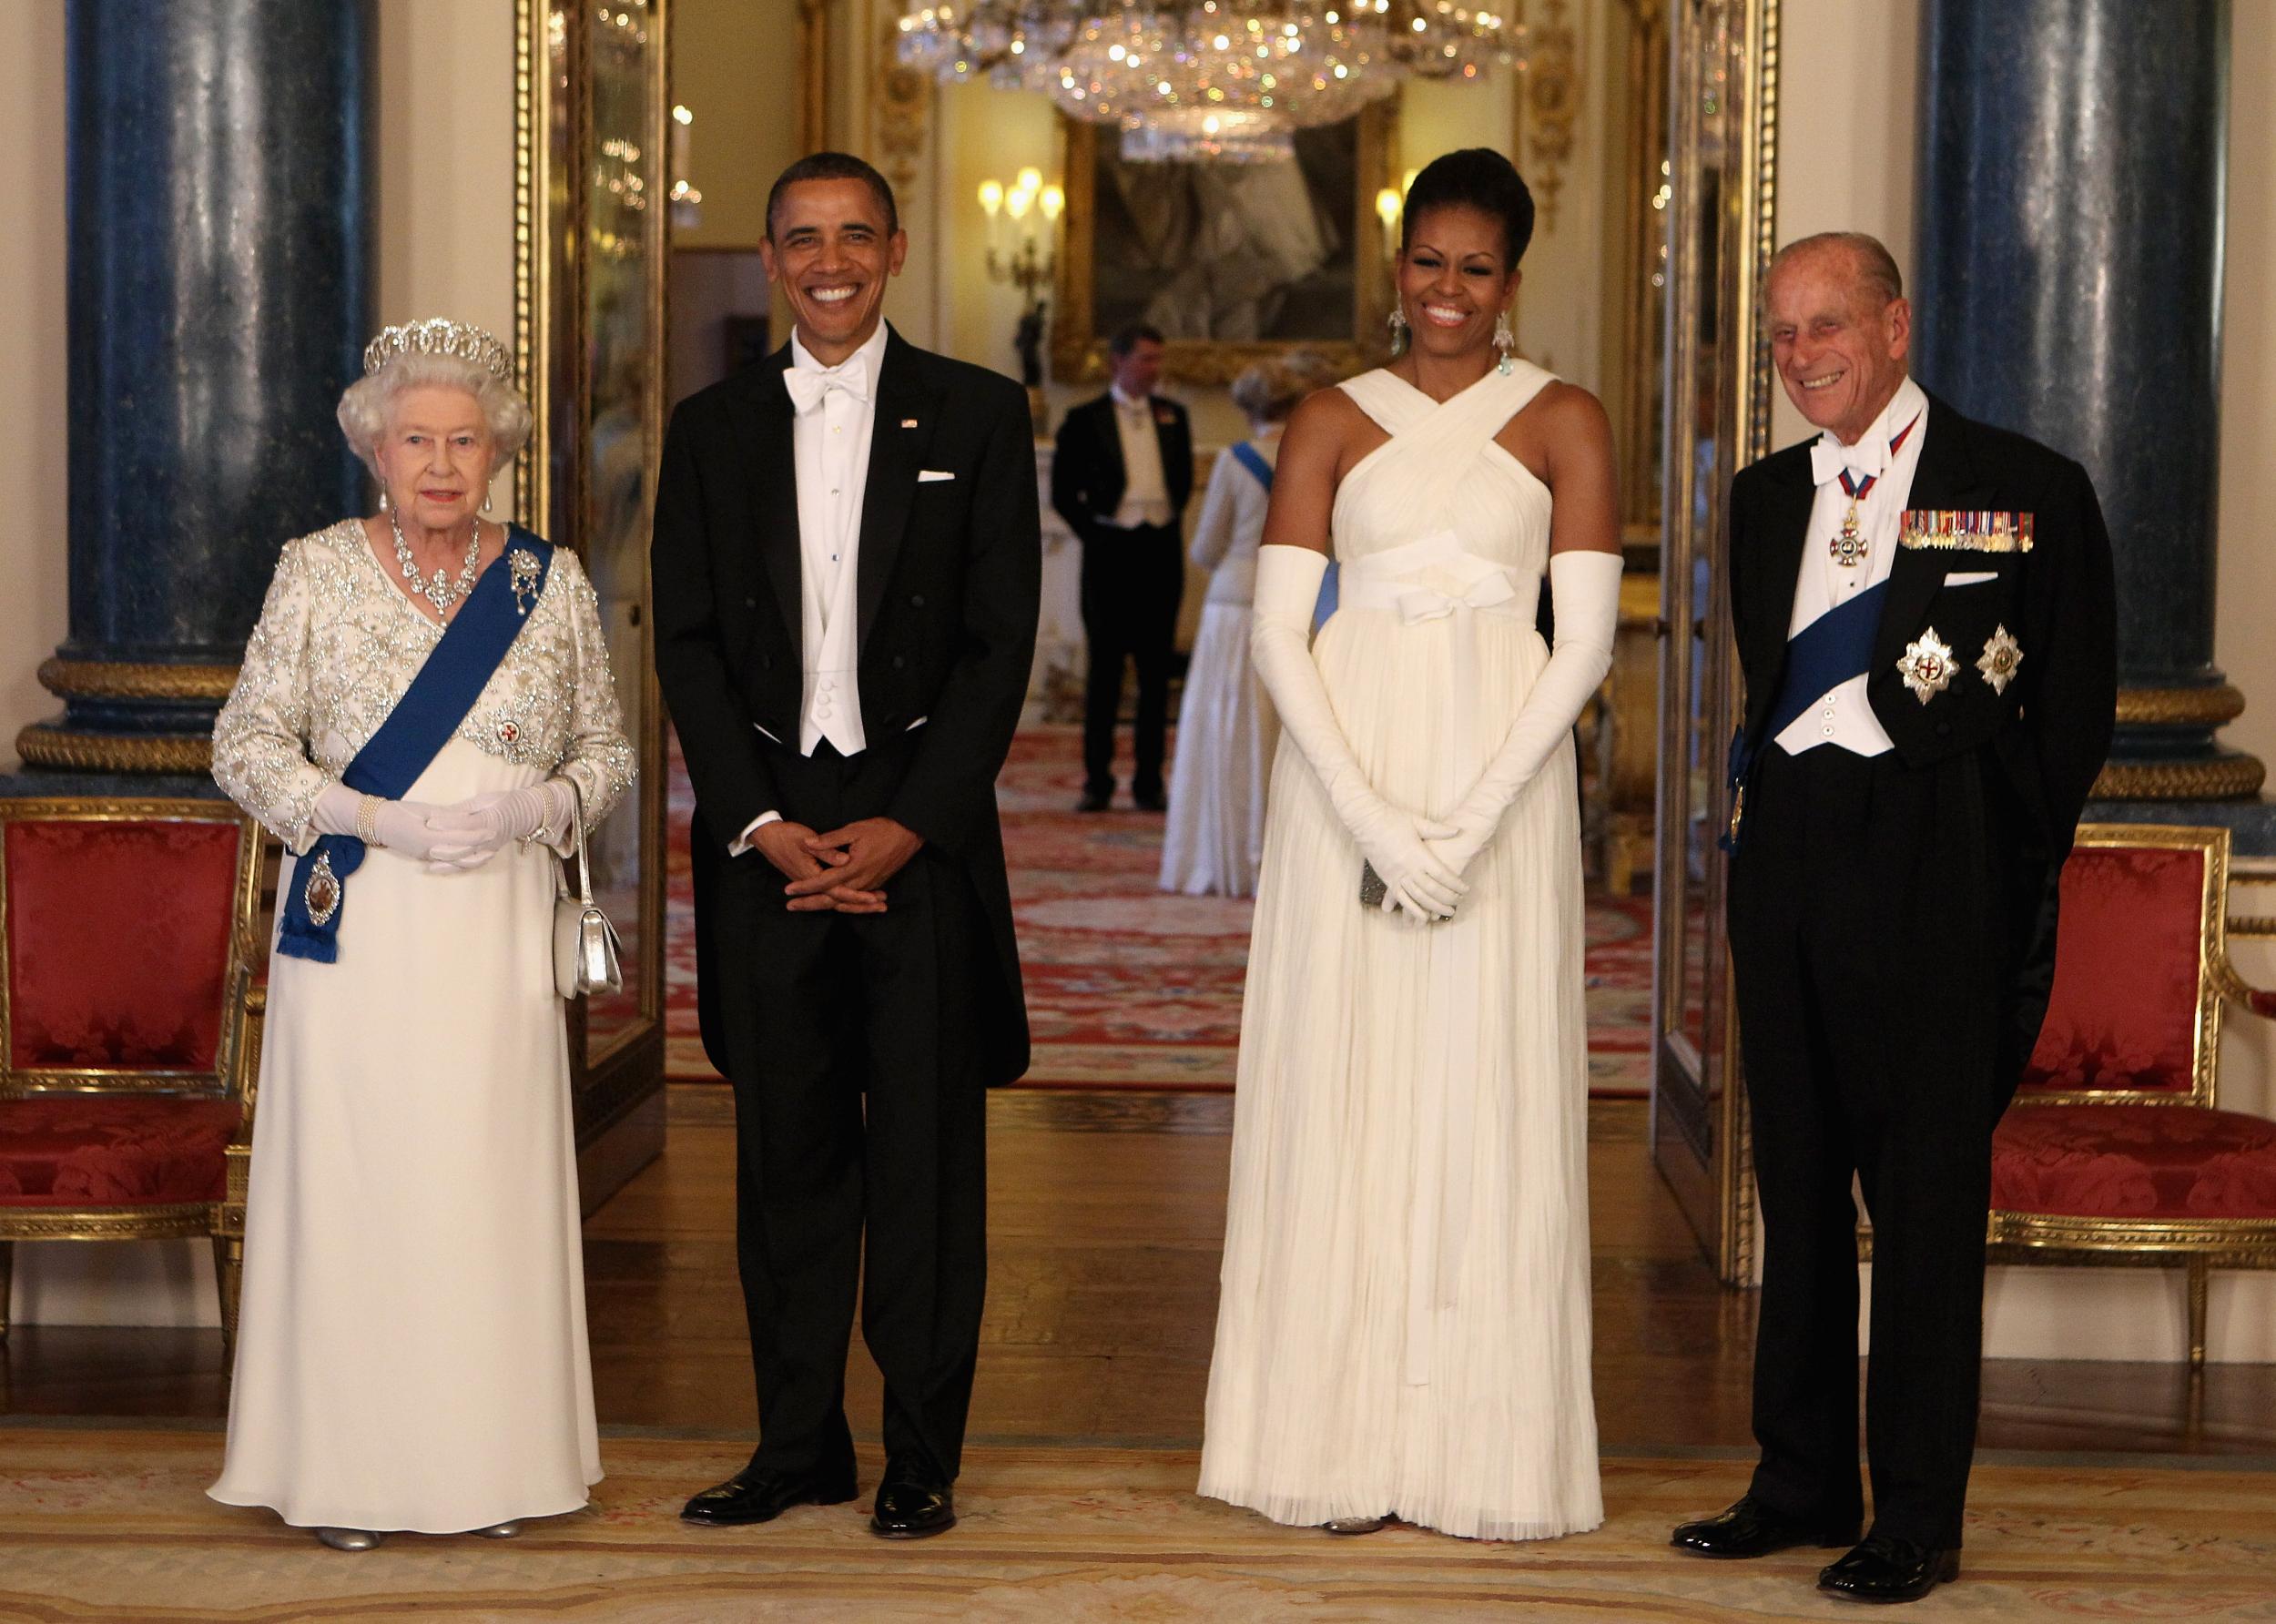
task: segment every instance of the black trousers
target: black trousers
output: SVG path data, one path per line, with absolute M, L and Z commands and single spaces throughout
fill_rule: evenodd
M 1729 933 L 1765 1232 L 1755 1367 L 1753 1421 L 1762 1454 L 1750 1492 L 1792 1517 L 1840 1523 L 1858 1517 L 1856 1182 L 1874 1228 L 1874 1260 L 1865 1419 L 1876 1530 L 1925 1544 L 1957 1547 L 1976 1421 L 1991 1132 L 2014 1087 L 1997 1072 L 2008 926 L 2002 827 L 1973 755 L 1912 770 L 1891 753 L 1869 759 L 1830 746 L 1792 756 L 1773 746 L 1756 772 L 1730 876 Z
M 1083 543 L 1081 596 L 1088 653 L 1083 745 L 1086 791 L 1111 796 L 1113 789 L 1113 740 L 1126 661 L 1137 668 L 1137 705 L 1133 735 L 1135 795 L 1159 798 L 1164 788 L 1163 771 L 1169 682 L 1177 614 L 1185 578 L 1181 533 L 1174 525 L 1095 529 Z
M 719 1010 L 737 1108 L 738 1261 L 748 1320 L 762 1437 L 752 1464 L 781 1471 L 851 1477 L 852 1440 L 844 1409 L 844 1375 L 859 1285 L 864 1339 L 884 1378 L 883 1440 L 889 1460 L 918 1459 L 949 1480 L 957 1475 L 976 1361 L 985 1284 L 985 1096 L 973 1011 L 995 959 L 975 895 L 959 863 L 928 847 L 887 885 L 888 912 L 875 917 L 787 911 L 781 875 L 757 852 L 724 863 L 715 949 L 724 986 Z M 899 740 L 846 759 L 823 743 L 811 760 L 769 746 L 769 763 L 786 817 L 821 830 L 882 811 L 899 778 L 906 746 Z

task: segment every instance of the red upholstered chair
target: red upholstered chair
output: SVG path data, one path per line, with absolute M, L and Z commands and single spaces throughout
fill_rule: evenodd
M 230 1146 L 249 1144 L 251 1064 L 258 1052 L 258 998 L 252 984 L 261 849 L 258 827 L 226 801 L 88 799 L 0 800 L 0 1337 L 15 1243 L 214 1236 L 225 1333 L 233 1332 L 239 1253 L 218 1233 Z
M 2190 1363 L 2200 1367 L 2205 1358 L 2207 1275 L 2210 1267 L 2276 1267 L 2276 1122 L 2217 1107 L 2218 1046 L 2224 1006 L 2234 1002 L 2261 1016 L 2276 1015 L 2276 996 L 2246 987 L 2230 963 L 2224 936 L 2230 835 L 2223 829 L 2140 825 L 2084 825 L 2063 874 L 2057 970 L 2049 1013 L 2017 1094 L 1995 1133 L 1989 1236 L 1997 1262 L 2116 1262 L 2187 1268 Z

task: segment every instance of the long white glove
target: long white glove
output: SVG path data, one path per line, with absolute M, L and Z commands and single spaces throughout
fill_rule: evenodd
M 574 788 L 566 780 L 556 778 L 533 787 L 479 795 L 443 809 L 436 815 L 436 825 L 445 832 L 443 841 L 429 854 L 431 868 L 465 871 L 480 868 L 513 841 L 554 835 L 569 826 Z
M 1458 871 L 1428 849 L 1426 839 L 1453 835 L 1453 827 L 1422 817 L 1385 801 L 1369 784 L 1338 725 L 1308 645 L 1312 618 L 1327 561 L 1325 554 L 1304 547 L 1275 543 L 1259 548 L 1250 641 L 1251 658 L 1278 712 L 1282 727 L 1295 742 L 1320 780 L 1338 817 L 1387 888 L 1384 910 L 1401 909 L 1419 919 L 1448 917 L 1468 888 Z
M 452 827 L 436 822 L 444 817 L 442 809 L 422 802 L 381 799 L 372 821 L 375 843 L 414 860 L 430 861 L 437 851 L 460 837 Z M 320 792 L 311 816 L 311 825 L 321 834 L 363 836 L 357 818 L 365 797 L 335 781 Z
M 1555 642 L 1552 655 L 1509 727 L 1497 753 L 1449 819 L 1455 832 L 1429 842 L 1434 854 L 1458 873 L 1465 872 L 1492 837 L 1509 807 L 1566 737 L 1610 667 L 1618 617 L 1622 560 L 1619 554 L 1577 549 L 1551 555 L 1550 575 L 1555 614 Z

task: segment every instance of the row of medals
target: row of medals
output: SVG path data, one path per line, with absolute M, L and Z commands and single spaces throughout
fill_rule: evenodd
M 1928 626 L 1920 638 L 1908 645 L 1898 665 L 1906 685 L 1923 705 L 1948 687 L 1957 669 L 1955 651 Z M 1975 665 L 1996 694 L 2002 695 L 2023 658 L 2019 643 L 2002 623 L 1988 638 Z M 1835 564 L 1852 570 L 1863 563 L 1871 549 L 1860 525 L 1859 503 L 1864 491 L 1852 497 L 1839 532 L 1831 539 L 1828 549 Z

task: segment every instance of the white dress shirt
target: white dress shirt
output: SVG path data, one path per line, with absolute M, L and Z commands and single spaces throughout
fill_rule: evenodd
M 794 405 L 793 435 L 801 562 L 800 611 L 803 688 L 798 749 L 808 757 L 824 738 L 842 756 L 851 756 L 867 748 L 858 686 L 858 580 L 859 542 L 875 417 L 875 399 L 889 332 L 882 322 L 874 334 L 838 367 L 828 368 L 812 356 L 794 331 L 790 371 L 805 378 L 786 377 Z M 728 849 L 740 855 L 757 828 L 780 817 L 777 808 L 756 817 Z
M 1789 628 L 1789 639 L 1837 605 L 1889 579 L 1897 548 L 1899 532 L 1924 443 L 1931 430 L 1925 392 L 1907 377 L 1875 422 L 1854 446 L 1844 445 L 1828 431 L 1811 447 L 1817 492 L 1805 539 Z M 1869 757 L 1889 751 L 1894 745 L 1869 705 L 1866 673 L 1840 683 L 1777 736 L 1774 743 L 1792 756 L 1827 744 Z M 1839 479 L 1845 468 L 1854 486 L 1868 473 L 1875 477 L 1858 504 L 1860 528 L 1869 548 L 1864 559 L 1846 568 L 1834 559 L 1831 543 L 1840 532 L 1851 502 Z M 1904 444 L 1892 454 L 1889 442 L 1905 432 Z
M 1118 508 L 1105 522 L 1128 530 L 1142 525 L 1166 526 L 1173 517 L 1152 397 L 1129 397 L 1116 385 L 1110 390 L 1123 463 L 1125 485 Z

